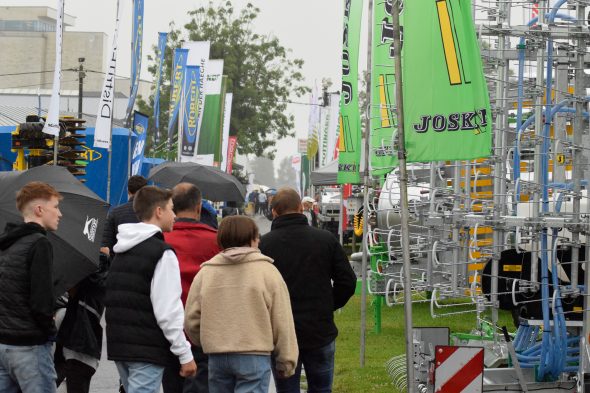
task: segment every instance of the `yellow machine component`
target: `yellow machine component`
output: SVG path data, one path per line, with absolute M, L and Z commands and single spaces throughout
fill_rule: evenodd
M 363 220 L 362 211 L 360 211 L 355 214 L 353 218 L 353 229 L 355 236 L 359 237 L 363 235 Z
M 10 150 L 16 153 L 17 155 L 16 159 L 13 164 L 13 170 L 18 171 L 26 170 L 27 169 L 26 164 L 24 147 L 20 148 L 13 146 L 14 147 Z M 19 135 L 20 131 L 20 127 L 18 125 L 12 133 L 13 137 L 15 135 Z

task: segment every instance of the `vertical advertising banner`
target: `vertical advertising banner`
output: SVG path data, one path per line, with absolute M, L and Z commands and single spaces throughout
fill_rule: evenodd
M 64 4 L 64 0 L 57 0 L 57 7 L 55 40 L 56 39 L 55 63 L 52 92 L 47 118 L 42 131 L 45 133 L 55 136 L 59 135 L 60 128 L 59 123 L 60 94 L 61 84 L 62 51 L 63 33 Z
M 362 145 L 361 141 L 360 116 L 358 100 L 358 69 L 359 47 L 362 13 L 362 0 L 344 0 L 344 22 L 342 64 L 341 112 L 339 120 L 339 159 L 337 179 L 339 184 L 351 183 L 356 184 L 361 183 L 360 164 Z
M 188 49 L 175 48 L 174 51 L 174 58 L 172 70 L 170 94 L 171 93 L 169 108 L 168 139 L 169 146 L 171 146 L 173 141 L 174 125 L 176 124 L 181 101 L 184 80 Z
M 145 147 L 147 136 L 149 117 L 139 112 L 135 111 L 133 118 L 133 131 L 136 133 L 137 137 L 134 149 L 133 149 L 131 165 L 131 175 L 136 175 L 140 174 L 142 165 L 143 163 Z
M 223 72 L 224 60 L 210 60 L 207 64 L 205 87 L 204 86 L 205 96 L 205 104 L 202 124 L 199 135 L 198 146 L 198 154 L 214 154 L 214 160 L 218 166 L 221 161 L 221 132 L 223 112 L 223 97 L 224 93 Z
M 159 32 L 158 45 L 159 56 L 155 90 L 154 103 L 155 132 L 155 141 L 159 143 L 159 133 L 160 125 L 159 127 L 160 104 L 160 92 L 161 80 L 163 64 L 165 60 L 165 54 L 167 38 L 167 33 L 163 32 Z
M 297 154 L 297 155 L 292 156 L 291 162 L 292 168 L 295 172 L 296 184 L 296 189 L 300 196 L 302 196 L 301 183 L 301 172 L 302 162 L 301 155 Z
M 397 149 L 395 145 L 397 128 L 397 117 L 394 111 L 395 103 L 395 87 L 394 58 L 398 53 L 393 42 L 392 5 L 391 1 L 376 2 L 373 9 L 373 26 L 372 49 L 373 59 L 371 77 L 371 103 L 370 107 L 371 151 L 370 159 L 373 176 L 382 176 L 390 172 L 397 164 Z
M 338 129 L 340 105 L 339 93 L 331 93 L 329 96 L 329 105 L 324 112 L 322 120 L 321 154 L 320 161 L 320 166 L 325 166 L 334 160 L 334 153 L 336 146 L 336 141 L 338 134 Z
M 181 150 L 181 161 L 184 156 L 189 157 L 193 157 L 194 153 L 196 138 L 198 123 L 199 98 L 200 94 L 199 86 L 200 82 L 200 66 L 188 65 L 186 68 L 183 99 L 182 139 Z
M 321 108 L 319 104 L 318 92 L 317 85 L 315 85 L 311 93 L 310 100 L 310 111 L 308 121 L 308 137 L 307 156 L 310 160 L 318 153 L 319 145 L 319 130 L 321 122 Z
M 233 163 L 237 146 L 237 136 L 230 136 L 228 139 L 227 167 L 227 171 L 226 172 L 231 174 L 233 169 Z
M 456 160 L 469 160 L 490 155 L 492 146 L 491 117 L 490 102 L 472 17 L 471 0 L 438 0 L 425 2 L 404 1 L 404 31 L 403 80 L 405 135 L 408 162 Z
M 131 70 L 130 93 L 128 105 L 126 113 L 126 119 L 129 119 L 134 106 L 138 91 L 140 77 L 142 58 L 143 28 L 144 0 L 133 0 L 133 26 L 131 52 L 132 52 L 131 61 Z
M 120 15 L 122 8 L 119 1 L 117 3 L 117 16 L 112 46 L 111 54 L 108 60 L 107 70 L 101 92 L 95 128 L 94 147 L 110 149 L 111 144 L 111 130 L 114 113 L 115 85 L 116 63 L 117 59 L 118 35 L 120 20 Z
M 226 172 L 227 166 L 229 136 L 231 118 L 231 113 L 233 97 L 233 93 L 227 93 L 225 96 L 224 110 L 223 123 L 223 129 L 221 151 L 222 153 L 221 170 Z
M 205 89 L 206 75 L 208 67 L 207 66 L 210 54 L 210 41 L 190 41 L 183 44 L 183 48 L 188 49 L 189 51 L 187 61 L 187 65 L 195 65 L 200 67 L 199 86 L 198 120 L 196 139 L 198 144 L 203 118 L 203 112 L 205 104 L 204 100 L 206 95 L 204 93 Z

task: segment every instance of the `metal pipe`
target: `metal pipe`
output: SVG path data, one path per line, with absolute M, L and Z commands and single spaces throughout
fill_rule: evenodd
M 457 294 L 458 290 L 458 276 L 459 254 L 460 228 L 458 223 L 453 223 L 452 234 L 453 247 L 452 251 L 453 263 L 451 269 L 451 287 L 453 295 Z M 461 211 L 460 202 L 460 195 L 461 191 L 460 184 L 460 161 L 455 161 L 454 166 L 453 187 L 454 197 L 453 204 L 453 213 L 456 217 Z
M 365 363 L 366 320 L 367 278 L 368 254 L 368 220 L 369 198 L 369 188 L 370 184 L 369 177 L 370 133 L 370 121 L 367 120 L 365 130 L 365 141 L 364 148 L 365 152 L 364 161 L 365 165 L 364 172 L 363 209 L 363 230 L 362 257 L 361 314 L 360 337 L 360 367 L 364 367 Z M 368 7 L 368 34 L 367 57 L 367 69 L 370 75 L 372 68 L 372 53 L 373 9 L 373 0 L 369 0 Z M 369 101 L 369 108 L 371 108 L 371 85 L 369 82 L 366 87 L 367 91 L 367 97 Z
M 409 240 L 409 226 L 408 185 L 404 128 L 404 106 L 402 88 L 402 65 L 400 53 L 401 44 L 399 14 L 400 10 L 399 5 L 400 1 L 393 1 L 392 19 L 394 34 L 394 48 L 396 49 L 395 64 L 395 79 L 398 127 L 398 144 L 399 148 L 398 153 L 400 173 L 400 192 L 402 243 L 404 282 L 405 337 L 406 351 L 407 393 L 414 393 L 413 342 L 413 335 L 411 287 L 411 274 Z

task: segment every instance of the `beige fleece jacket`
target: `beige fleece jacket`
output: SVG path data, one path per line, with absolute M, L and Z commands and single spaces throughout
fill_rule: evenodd
M 202 265 L 191 286 L 185 307 L 185 331 L 193 343 L 202 346 L 205 353 L 234 353 L 275 354 L 278 371 L 282 371 L 287 377 L 293 375 L 298 359 L 298 348 L 288 290 L 283 278 L 273 264 L 273 260 L 262 254 L 257 248 L 241 247 L 227 249 Z

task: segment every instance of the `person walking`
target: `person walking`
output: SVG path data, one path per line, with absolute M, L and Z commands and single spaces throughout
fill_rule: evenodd
M 0 335 L 0 393 L 54 393 L 56 389 L 56 373 L 53 361 L 52 345 L 56 332 L 54 316 L 55 299 L 53 293 L 53 248 L 47 237 L 48 231 L 57 231 L 61 215 L 58 202 L 63 198 L 52 186 L 42 182 L 31 182 L 20 189 L 16 196 L 16 207 L 23 217 L 24 223 L 8 223 L 4 233 L 0 235 Z
M 187 378 L 196 374 L 196 367 L 190 347 L 183 331 L 184 312 L 181 297 L 182 288 L 178 261 L 172 247 L 165 243 L 162 233 L 172 231 L 175 215 L 173 211 L 172 192 L 151 186 L 145 186 L 134 196 L 133 207 L 141 223 L 119 225 L 116 245 L 113 249 L 115 253 L 106 282 L 106 330 L 108 359 L 115 361 L 125 392 L 130 393 L 154 393 L 159 392 L 165 367 L 180 364 L 180 375 Z
M 191 285 L 195 276 L 199 271 L 202 263 L 206 262 L 221 251 L 217 243 L 217 231 L 209 226 L 199 222 L 201 212 L 202 194 L 198 187 L 189 183 L 181 183 L 174 187 L 172 197 L 176 219 L 172 231 L 164 234 L 165 241 L 174 248 L 179 262 L 182 291 L 181 299 L 186 305 L 186 299 Z M 184 378 L 179 375 L 179 365 L 167 367 L 164 373 L 162 386 L 165 393 L 208 393 L 208 358 L 200 346 L 192 345 L 191 350 L 197 365 L 197 375 L 193 378 Z
M 98 270 L 87 277 L 69 291 L 70 295 L 64 317 L 58 330 L 55 362 L 57 374 L 57 387 L 65 380 L 68 393 L 89 393 L 91 380 L 98 367 L 102 351 L 103 330 L 100 322 L 104 311 L 105 283 L 109 266 L 110 258 L 101 252 Z
M 260 244 L 261 252 L 273 259 L 289 290 L 299 348 L 299 358 L 295 374 L 287 379 L 275 378 L 277 393 L 299 393 L 301 368 L 304 367 L 307 380 L 309 393 L 332 392 L 335 346 L 335 342 L 338 332 L 333 316 L 334 311 L 344 306 L 355 292 L 356 278 L 344 250 L 336 238 L 330 232 L 311 227 L 302 212 L 301 198 L 295 190 L 283 187 L 273 198 L 272 211 L 274 219 L 271 225 L 271 231 L 262 237 Z
M 128 191 L 128 202 L 114 208 L 109 212 L 103 232 L 103 236 L 101 246 L 101 252 L 105 254 L 113 256 L 113 247 L 117 241 L 118 226 L 122 224 L 139 222 L 139 220 L 133 209 L 133 199 L 135 194 L 142 188 L 147 185 L 147 179 L 138 175 L 134 175 L 129 178 L 127 187 Z
M 259 208 L 261 216 L 262 215 L 266 215 L 267 211 L 267 196 L 265 192 L 261 191 L 258 196 Z
M 222 219 L 216 239 L 224 251 L 202 265 L 191 286 L 186 305 L 185 330 L 192 342 L 203 347 L 204 352 L 209 355 L 209 388 L 211 393 L 267 393 L 271 374 L 271 353 L 274 357 L 278 377 L 285 378 L 293 374 L 297 362 L 298 352 L 288 291 L 280 274 L 274 266 L 273 260 L 258 251 L 259 231 L 253 220 L 245 216 L 232 216 Z

